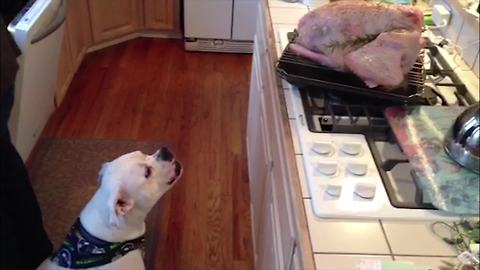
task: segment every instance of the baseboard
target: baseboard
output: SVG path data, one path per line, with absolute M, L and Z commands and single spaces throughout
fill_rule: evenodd
M 119 38 L 104 42 L 97 44 L 92 46 L 87 49 L 87 53 L 93 52 L 108 47 L 127 41 L 138 37 L 140 36 L 140 33 L 135 32 Z
M 158 38 L 180 39 L 184 38 L 183 37 L 183 35 L 181 33 L 177 32 L 164 32 L 154 31 L 150 31 L 146 30 L 148 31 L 143 31 L 139 33 L 141 37 Z
M 180 33 L 176 33 L 165 31 L 144 31 L 140 32 L 137 32 L 129 34 L 125 36 L 108 41 L 98 44 L 92 46 L 87 49 L 87 53 L 93 52 L 111 46 L 139 37 L 160 38 L 166 38 L 179 39 L 183 38 L 182 34 Z

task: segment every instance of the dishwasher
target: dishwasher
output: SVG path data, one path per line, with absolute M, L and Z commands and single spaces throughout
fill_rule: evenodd
M 25 6 L 9 24 L 8 29 L 22 53 L 17 60 L 20 66 L 15 83 L 15 101 L 9 123 L 12 141 L 24 161 L 27 159 L 55 107 L 54 98 L 58 69 L 59 56 L 64 31 L 67 8 L 67 0 L 31 0 Z

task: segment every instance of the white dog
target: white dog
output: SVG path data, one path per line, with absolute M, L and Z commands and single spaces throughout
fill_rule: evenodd
M 144 219 L 150 210 L 161 196 L 170 189 L 182 173 L 182 166 L 166 148 L 162 148 L 152 155 L 146 155 L 139 151 L 129 153 L 103 165 L 99 175 L 100 187 L 83 210 L 68 234 L 62 247 L 50 258 L 44 261 L 37 269 L 101 269 L 124 270 L 145 269 L 140 248 L 142 246 L 145 229 Z

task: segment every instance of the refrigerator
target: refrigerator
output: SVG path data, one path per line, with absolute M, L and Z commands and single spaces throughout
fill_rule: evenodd
M 259 0 L 184 0 L 184 26 L 185 46 L 186 50 L 199 51 L 221 52 L 242 53 L 252 53 L 253 38 L 255 33 L 256 19 L 258 12 Z

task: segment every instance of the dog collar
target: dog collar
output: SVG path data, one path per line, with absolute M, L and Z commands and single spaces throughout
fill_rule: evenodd
M 59 250 L 50 257 L 51 261 L 62 267 L 78 269 L 96 267 L 110 263 L 120 258 L 129 252 L 143 247 L 144 241 L 144 236 L 123 242 L 118 242 L 114 243 L 105 241 L 97 238 L 89 233 L 82 225 L 78 217 L 76 221 L 72 226 L 63 243 Z

